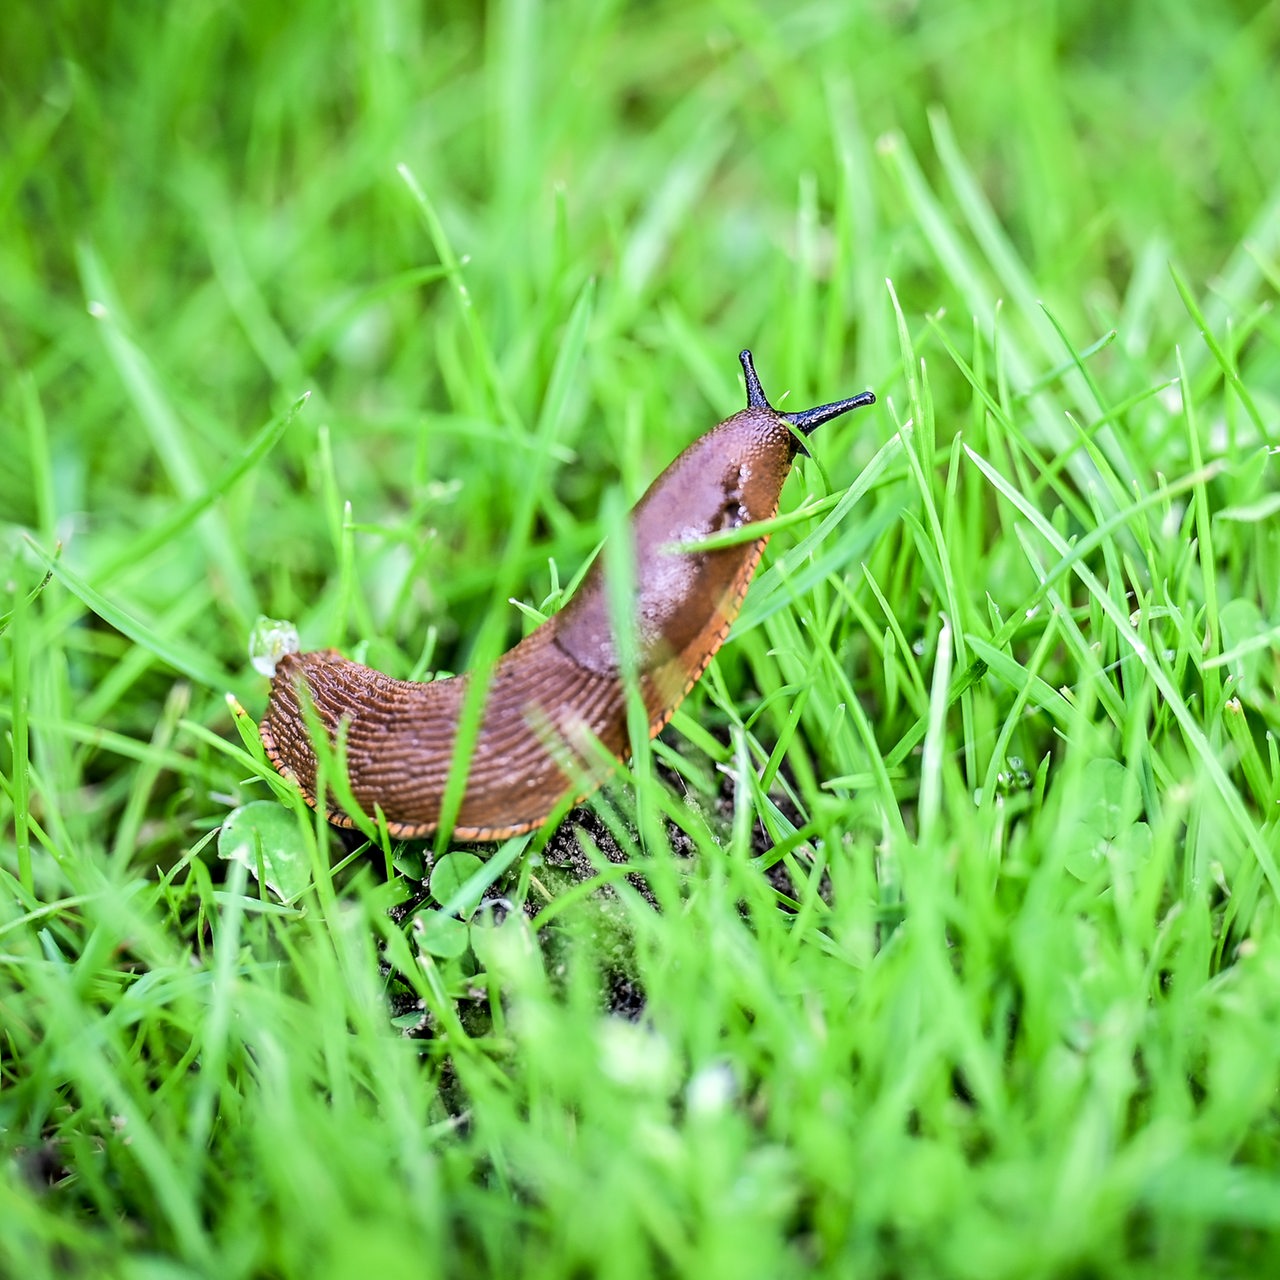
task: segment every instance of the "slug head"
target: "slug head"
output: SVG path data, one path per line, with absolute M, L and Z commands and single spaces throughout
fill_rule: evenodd
M 870 392 L 801 412 L 781 413 L 771 406 L 762 389 L 748 350 L 740 356 L 747 383 L 748 405 L 691 443 L 652 484 L 633 511 L 637 642 L 640 668 L 649 673 L 670 665 L 678 694 L 686 690 L 718 647 L 738 611 L 765 542 L 765 536 L 710 550 L 688 549 L 705 539 L 772 518 L 776 513 L 779 496 L 803 437 L 824 422 L 875 400 Z M 603 561 L 598 561 L 557 620 L 557 645 L 584 668 L 600 675 L 617 675 L 618 663 L 603 578 Z
M 872 405 L 876 402 L 874 393 L 867 391 L 852 397 L 798 412 L 782 413 L 773 408 L 763 390 L 749 348 L 740 352 L 739 358 L 743 368 L 747 393 L 747 408 L 752 409 L 765 409 L 806 437 L 820 425 L 856 408 Z M 807 455 L 808 451 L 800 440 L 795 439 L 794 450 Z

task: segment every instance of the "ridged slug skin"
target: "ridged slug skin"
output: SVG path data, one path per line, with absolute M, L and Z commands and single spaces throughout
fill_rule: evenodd
M 717 652 L 738 612 L 768 537 L 709 551 L 677 551 L 672 548 L 773 517 L 802 434 L 850 409 L 875 402 L 871 392 L 801 413 L 780 414 L 768 404 L 747 351 L 743 353 L 749 405 L 690 444 L 652 484 L 631 514 L 637 601 L 635 621 L 639 683 L 651 736 L 659 732 Z M 453 835 L 466 840 L 496 840 L 536 829 L 571 791 L 583 792 L 584 771 L 597 786 L 600 771 L 588 769 L 592 736 L 615 758 L 627 755 L 626 709 L 601 556 L 566 606 L 500 658 L 491 672 L 482 718 Z M 281 774 L 297 783 L 308 803 L 316 806 L 316 761 L 299 698 L 300 685 L 332 742 L 342 724 L 351 792 L 368 816 L 380 805 L 390 834 L 404 838 L 423 838 L 437 831 L 468 675 L 424 683 L 397 680 L 326 650 L 286 655 L 277 665 L 260 731 L 268 757 Z M 349 816 L 328 803 L 327 818 L 339 826 L 354 826 Z

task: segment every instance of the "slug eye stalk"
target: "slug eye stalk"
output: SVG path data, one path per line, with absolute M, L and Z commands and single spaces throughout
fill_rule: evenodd
M 772 407 L 764 392 L 755 368 L 751 351 L 743 348 L 739 356 L 746 382 L 748 408 L 761 408 L 773 413 L 803 434 L 808 435 L 819 426 L 854 409 L 875 404 L 875 394 L 867 390 L 855 396 L 815 407 L 804 411 L 780 413 Z

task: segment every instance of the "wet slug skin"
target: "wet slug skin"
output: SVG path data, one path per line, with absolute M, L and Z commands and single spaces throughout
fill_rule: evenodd
M 677 550 L 720 532 L 771 519 L 802 436 L 834 417 L 875 401 L 871 392 L 794 414 L 775 411 L 764 395 L 748 350 L 741 352 L 748 405 L 690 444 L 654 481 L 629 516 L 634 542 L 636 670 L 651 737 L 661 730 L 724 641 L 759 562 L 768 535 L 714 550 Z M 536 829 L 571 792 L 581 792 L 595 740 L 617 759 L 629 754 L 624 691 L 601 555 L 566 606 L 502 656 L 490 672 L 483 713 L 453 834 L 463 840 L 496 840 Z M 316 762 L 303 702 L 332 743 L 342 730 L 350 790 L 366 815 L 380 807 L 391 835 L 423 839 L 437 830 L 469 675 L 423 683 L 398 680 L 327 650 L 285 654 L 277 664 L 260 733 L 270 761 L 316 807 Z M 324 805 L 329 821 L 346 828 L 355 824 L 330 800 Z

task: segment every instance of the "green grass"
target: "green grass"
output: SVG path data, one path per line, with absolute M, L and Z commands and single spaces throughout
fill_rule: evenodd
M 1186 1276 L 1268 1274 L 1280 1259 L 1280 689 L 1276 447 L 1280 442 L 1280 132 L 1274 128 L 1277 6 L 930 5 L 502 3 L 416 9 L 388 2 L 336 6 L 17 6 L 0 52 L 0 1134 L 0 1274 L 187 1275 Z M 735 354 L 751 345 L 769 393 L 800 406 L 874 387 L 879 406 L 822 428 L 782 503 L 814 510 L 777 534 L 733 636 L 668 730 L 595 803 L 591 822 L 441 861 L 428 887 L 422 848 L 391 845 L 352 856 L 302 808 L 287 809 L 224 696 L 260 714 L 266 686 L 247 663 L 249 627 L 263 613 L 398 675 L 460 669 L 531 624 L 507 599 L 548 612 L 617 515 L 686 442 L 741 404 Z M 254 800 L 267 810 L 304 891 L 287 905 L 217 849 L 220 825 Z

